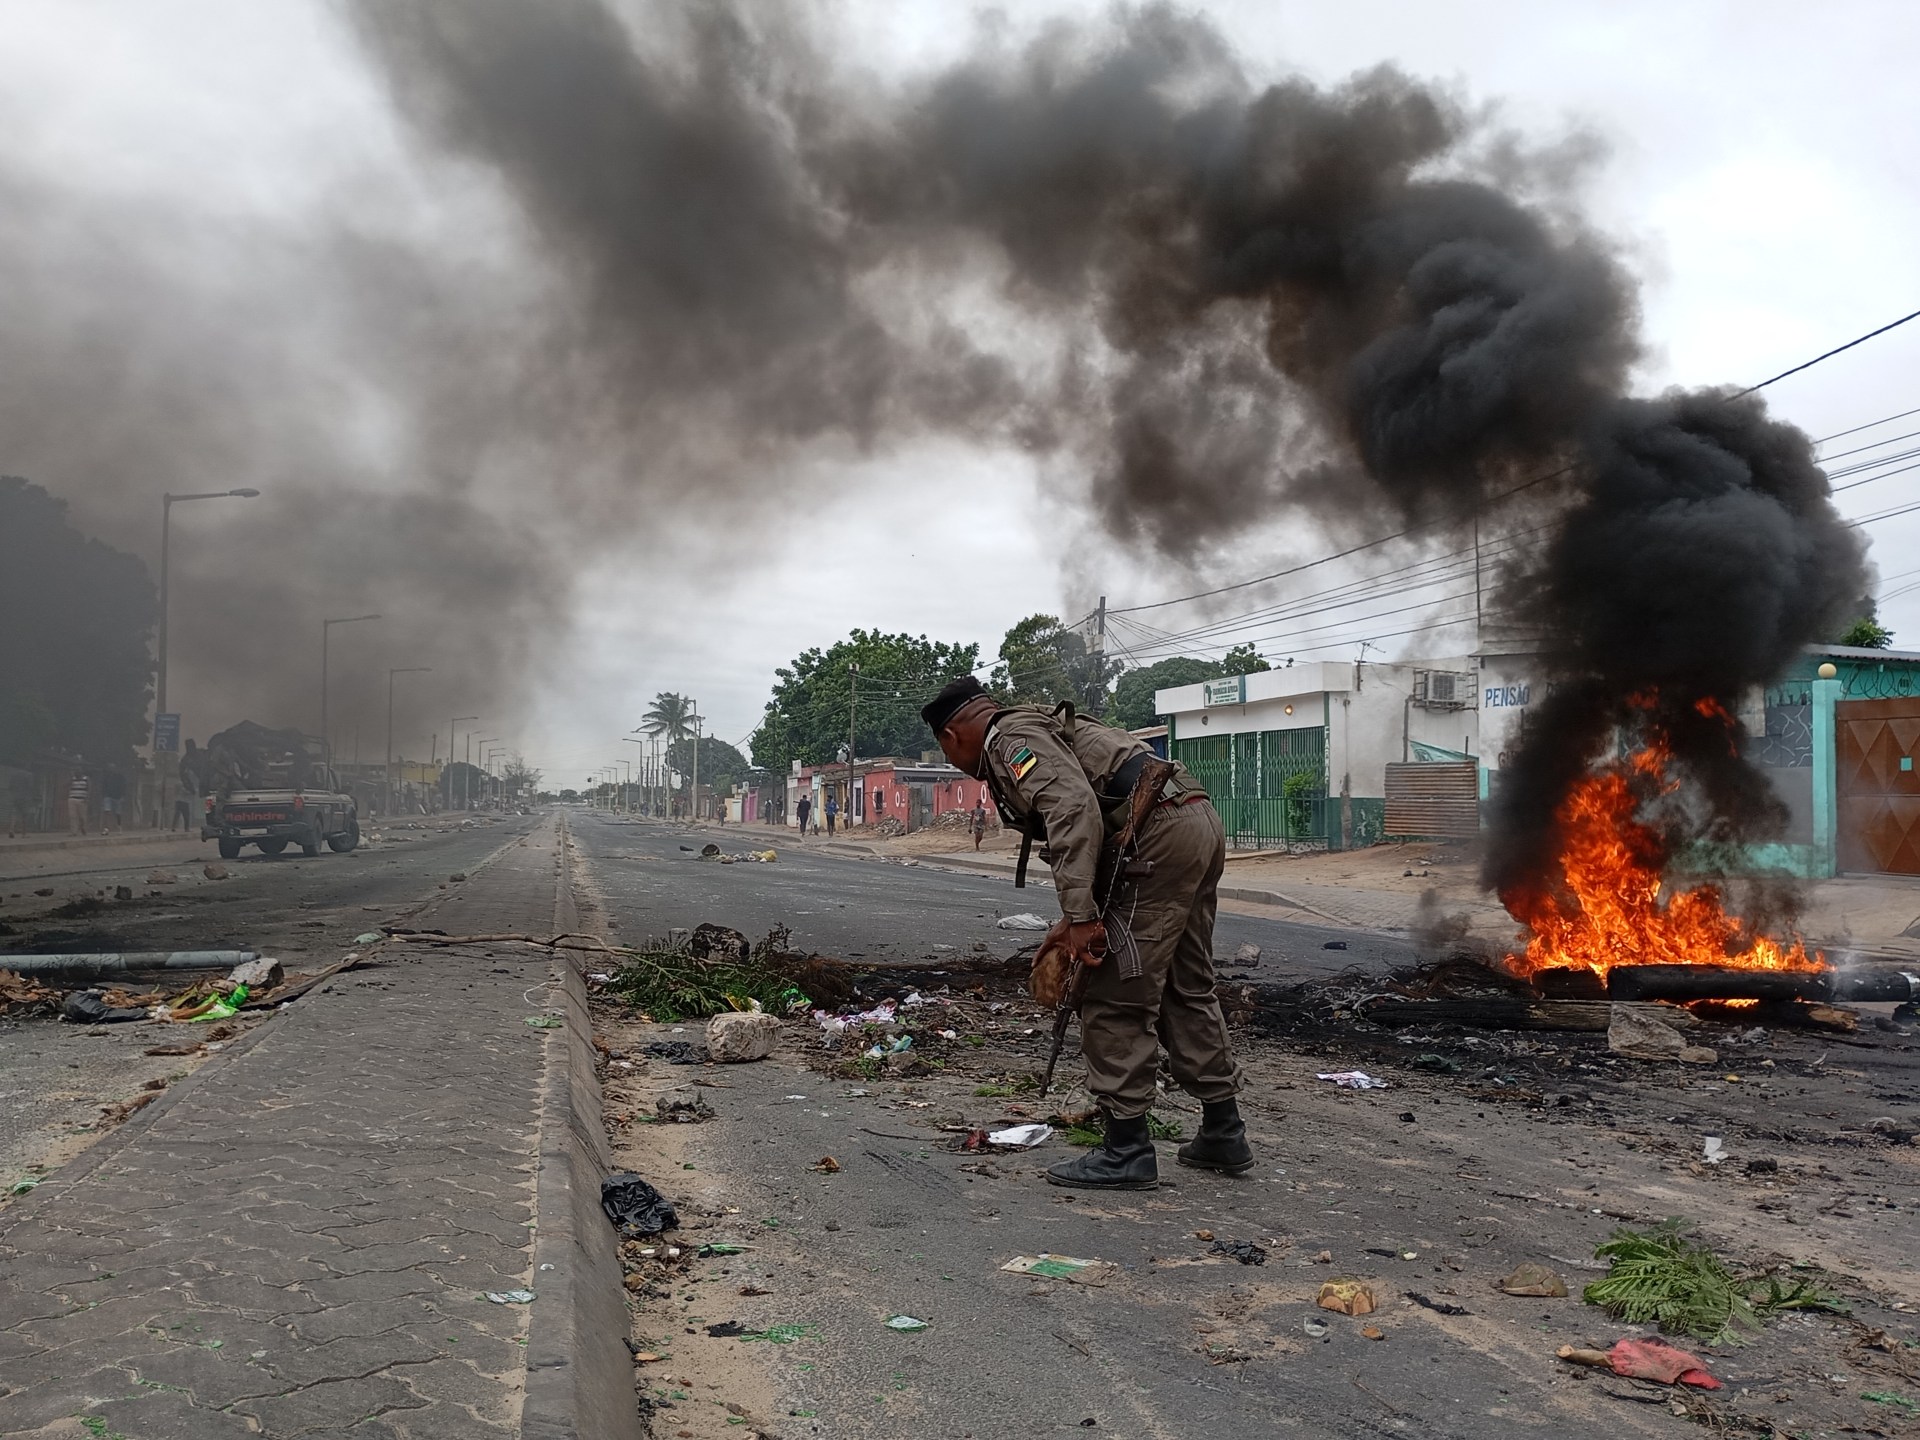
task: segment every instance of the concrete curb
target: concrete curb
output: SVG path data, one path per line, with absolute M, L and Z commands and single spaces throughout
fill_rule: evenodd
M 600 1181 L 610 1171 L 583 970 L 568 952 L 555 952 L 555 981 L 565 1027 L 552 1033 L 542 1091 L 535 1204 L 534 1270 L 530 1286 L 537 1295 L 529 1317 L 526 1389 L 520 1430 L 524 1440 L 643 1440 L 632 1361 L 625 1344 L 629 1323 L 614 1232 L 599 1206 Z M 554 825 L 561 855 L 552 933 L 578 929 L 569 838 L 563 817 Z
M 67 836 L 43 839 L 38 836 L 0 837 L 0 855 L 30 854 L 43 851 L 86 849 L 107 849 L 172 842 L 200 841 L 197 832 L 175 831 L 171 832 L 141 831 L 103 836 Z

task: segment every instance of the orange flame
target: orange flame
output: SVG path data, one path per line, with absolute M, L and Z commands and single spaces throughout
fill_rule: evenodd
M 1546 885 L 1502 892 L 1502 903 L 1529 933 L 1524 953 L 1507 957 L 1510 970 L 1524 978 L 1548 968 L 1588 968 L 1601 977 L 1618 965 L 1702 965 L 1774 971 L 1818 971 L 1828 968 L 1821 954 L 1809 954 L 1799 936 L 1783 941 L 1752 935 L 1744 923 L 1725 909 L 1719 887 L 1670 888 L 1663 881 L 1664 848 L 1657 833 L 1637 819 L 1636 778 L 1664 793 L 1678 786 L 1666 774 L 1672 752 L 1658 738 L 1632 754 L 1588 775 L 1565 797 L 1557 812 L 1562 843 L 1554 879 Z M 1699 713 L 1733 722 L 1716 703 L 1702 701 Z

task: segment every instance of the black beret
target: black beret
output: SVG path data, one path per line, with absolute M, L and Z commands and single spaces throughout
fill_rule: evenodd
M 948 682 L 921 711 L 923 719 L 936 735 L 946 726 L 956 712 L 970 701 L 987 693 L 979 681 L 970 674 Z

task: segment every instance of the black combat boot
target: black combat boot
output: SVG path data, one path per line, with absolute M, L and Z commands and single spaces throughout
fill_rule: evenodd
M 1158 1187 L 1157 1163 L 1145 1116 L 1121 1119 L 1112 1117 L 1106 1121 L 1104 1142 L 1081 1157 L 1049 1167 L 1046 1178 L 1051 1184 L 1075 1188 L 1111 1190 L 1146 1190 Z
M 1254 1166 L 1255 1158 L 1246 1138 L 1245 1125 L 1239 1113 L 1236 1099 L 1228 1098 L 1223 1100 L 1203 1102 L 1203 1121 L 1195 1138 L 1178 1149 L 1177 1158 L 1180 1164 L 1191 1167 L 1217 1170 L 1230 1175 L 1243 1174 Z

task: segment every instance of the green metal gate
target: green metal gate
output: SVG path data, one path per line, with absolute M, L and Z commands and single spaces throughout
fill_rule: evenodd
M 1174 741 L 1174 754 L 1206 789 L 1221 817 L 1231 844 L 1242 847 L 1299 843 L 1325 844 L 1329 841 L 1325 728 L 1313 727 Z

